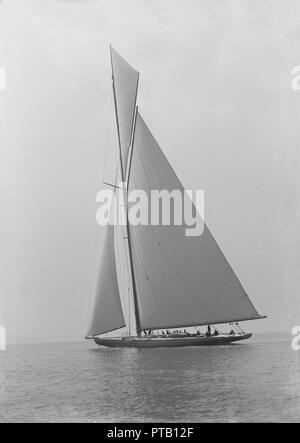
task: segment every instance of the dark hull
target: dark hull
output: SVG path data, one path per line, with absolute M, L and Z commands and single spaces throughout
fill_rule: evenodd
M 102 337 L 104 338 L 96 337 L 94 339 L 95 343 L 100 346 L 115 347 L 151 348 L 172 347 L 201 346 L 212 346 L 225 345 L 250 338 L 253 334 L 249 333 L 248 334 L 234 335 L 223 335 L 207 337 L 189 336 L 172 338 L 164 337 L 128 337 L 124 338 L 120 337 Z

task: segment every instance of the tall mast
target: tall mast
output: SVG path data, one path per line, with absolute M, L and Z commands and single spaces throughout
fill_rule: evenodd
M 120 131 L 119 121 L 118 114 L 116 92 L 115 90 L 114 75 L 112 58 L 111 49 L 111 45 L 110 47 L 111 66 L 112 72 L 112 82 L 114 101 L 115 113 L 118 138 L 119 151 L 120 161 L 121 177 L 123 185 L 123 194 L 125 203 L 126 211 L 126 226 L 128 245 L 129 258 L 131 279 L 133 292 L 134 311 L 136 324 L 137 335 L 140 336 L 141 332 L 140 316 L 138 303 L 136 283 L 134 267 L 131 236 L 129 221 L 128 210 L 128 197 L 127 199 L 128 182 L 126 182 L 126 165 L 123 164 Z M 135 105 L 135 110 L 132 122 L 131 134 L 130 151 L 131 151 L 128 163 L 128 178 L 129 175 L 134 137 L 135 129 L 136 115 L 137 109 Z M 136 105 L 137 93 L 136 91 L 135 103 Z

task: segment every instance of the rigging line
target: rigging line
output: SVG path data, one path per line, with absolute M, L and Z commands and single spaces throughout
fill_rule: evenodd
M 120 257 L 120 266 L 123 272 L 124 283 L 126 281 L 126 295 L 128 303 L 128 310 L 127 314 L 129 322 L 129 326 L 128 327 L 130 332 L 131 317 L 131 313 L 130 304 L 133 303 L 132 296 L 131 286 L 130 281 L 130 267 L 128 250 L 125 245 L 126 245 L 126 241 L 118 242 Z M 119 237 L 121 236 L 123 240 L 127 240 L 127 230 L 125 225 L 118 226 L 122 228 L 118 231 Z M 116 172 L 115 183 L 116 183 L 120 164 L 118 164 Z M 122 259 L 125 254 L 125 264 Z M 125 299 L 124 302 L 125 304 Z
M 122 300 L 126 309 L 125 311 L 127 315 L 128 319 L 128 327 L 130 331 L 131 319 L 131 311 L 130 306 L 132 302 L 131 297 L 131 293 L 130 278 L 129 279 L 130 272 L 128 252 L 125 246 L 126 235 L 125 226 L 121 225 L 116 225 L 120 228 L 117 231 L 118 236 L 117 237 L 117 242 L 119 265 L 120 272 L 121 282 L 125 286 L 123 295 Z
M 115 245 L 116 257 L 118 259 L 117 263 L 118 263 L 119 274 L 117 274 L 118 278 L 119 293 L 121 293 L 120 289 L 119 278 L 122 278 L 123 280 L 123 266 L 122 266 L 120 246 L 118 239 L 119 233 L 118 231 L 114 230 L 115 241 Z M 120 297 L 122 306 L 123 307 L 124 301 L 122 297 Z M 124 313 L 124 309 L 123 308 L 123 313 Z
M 130 326 L 131 324 L 131 306 L 133 305 L 132 290 L 131 282 L 130 277 L 130 264 L 129 260 L 128 251 L 126 247 L 125 246 L 127 238 L 127 231 L 123 225 L 122 228 L 122 236 L 124 241 L 122 242 L 123 248 L 123 253 L 125 256 L 125 270 L 126 290 L 128 306 L 128 312 L 129 325 L 128 327 L 130 332 L 131 330 Z
M 122 241 L 120 241 L 120 234 L 123 240 L 125 237 L 125 232 L 124 234 L 125 227 L 121 225 L 121 229 L 115 230 L 116 233 L 117 231 L 117 241 L 115 242 L 117 251 L 118 252 L 119 266 L 120 271 L 123 283 L 126 282 L 126 297 L 128 296 L 128 282 L 129 270 L 128 255 L 125 247 L 125 243 Z M 114 183 L 116 183 L 119 169 L 119 164 L 116 169 L 116 174 Z M 124 303 L 123 302 L 125 308 L 126 305 L 126 299 L 124 301 L 122 296 L 121 298 Z M 124 264 L 123 255 L 125 255 L 125 262 Z M 130 315 L 130 310 L 128 314 L 126 315 Z M 129 318 L 129 324 L 130 322 L 130 316 Z M 120 228 L 120 225 L 116 225 L 119 227 Z M 116 200 L 114 200 L 115 204 Z M 118 208 L 115 209 L 118 210 Z
M 115 260 L 115 264 L 117 276 L 117 283 L 119 296 L 119 300 L 121 305 L 121 309 L 123 317 L 125 324 L 125 326 L 120 329 L 126 328 L 126 326 L 124 304 L 123 298 L 121 294 L 120 281 L 120 273 L 122 270 L 120 246 L 118 239 L 119 232 L 116 229 L 115 221 L 116 211 L 116 192 L 114 189 L 113 210 L 114 219 L 113 222 L 113 240 L 114 248 Z M 116 183 L 118 172 L 118 165 L 116 169 L 114 184 L 115 183 Z
M 124 263 L 122 259 L 122 257 L 123 257 L 121 248 L 124 242 L 120 242 L 119 239 L 120 235 L 120 231 L 116 230 L 116 226 L 114 226 L 114 243 L 116 252 L 118 256 L 118 260 L 119 266 L 117 269 L 118 283 L 120 297 L 121 301 L 123 315 L 125 318 L 126 309 L 125 311 L 126 302 L 121 294 L 120 284 L 119 277 L 122 278 L 121 283 L 126 280 L 126 294 L 127 292 L 127 287 L 128 285 L 127 280 L 128 276 L 126 270 L 126 260 L 125 263 L 125 270 L 124 267 Z M 116 167 L 115 177 L 113 183 L 115 183 L 116 185 L 120 165 L 118 164 Z M 114 205 L 115 213 L 118 209 L 116 203 L 116 196 L 113 203 Z M 116 190 L 114 190 L 114 195 L 116 195 Z M 123 239 L 123 232 L 121 232 L 122 237 Z M 119 272 L 118 274 L 118 270 L 119 268 Z M 126 326 L 125 324 L 125 328 L 126 330 Z M 113 187 L 116 188 L 116 186 Z M 123 225 L 122 228 L 124 228 Z
M 126 246 L 128 239 L 128 235 L 127 226 L 122 225 L 121 227 L 121 231 L 122 237 L 124 241 L 122 243 L 123 249 L 123 253 L 125 256 L 125 269 L 126 291 L 128 302 L 128 314 L 129 322 L 131 325 L 131 315 L 132 313 L 131 308 L 134 307 L 133 288 L 130 276 L 131 274 L 131 270 L 129 252 L 128 248 Z M 129 330 L 131 333 L 130 324 L 129 326 Z M 124 202 L 124 206 L 128 203 Z M 126 222 L 127 224 L 127 219 Z
M 135 107 L 132 124 L 132 131 L 130 143 L 128 158 L 126 174 L 126 179 L 127 187 L 128 189 L 130 178 L 131 166 L 132 162 L 133 152 L 135 141 L 135 136 L 137 120 L 138 108 L 138 106 L 136 106 L 137 94 L 137 90 L 136 92 L 135 103 Z
M 125 261 L 123 261 L 123 281 L 125 285 L 125 289 L 124 294 L 125 297 L 124 304 L 126 303 L 126 311 L 128 323 L 126 323 L 128 332 L 130 333 L 131 329 L 131 298 L 130 300 L 131 294 L 130 284 L 129 273 L 129 269 L 128 258 L 126 252 L 125 253 Z M 124 256 L 124 242 L 122 242 L 122 247 L 121 260 Z M 121 234 L 123 238 L 124 236 L 124 230 L 122 230 Z
M 105 174 L 107 161 L 109 149 L 109 140 L 111 132 L 112 120 L 112 110 L 113 98 L 111 94 L 110 95 L 109 113 L 108 118 L 106 135 L 105 148 L 104 160 L 102 170 L 102 179 L 106 178 L 105 177 Z

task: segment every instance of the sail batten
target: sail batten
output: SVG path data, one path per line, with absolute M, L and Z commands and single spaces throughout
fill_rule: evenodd
M 145 329 L 153 329 L 179 327 L 215 323 L 221 323 L 254 319 L 259 318 L 259 315 L 214 238 L 206 226 L 201 236 L 188 237 L 184 234 L 186 226 L 140 225 L 131 227 L 134 255 L 134 265 L 136 270 L 137 290 L 140 309 L 141 327 Z M 179 189 L 183 195 L 184 189 L 168 161 L 138 112 L 136 120 L 135 138 L 132 155 L 131 176 L 128 190 L 139 189 L 144 190 L 150 199 L 151 190 L 160 190 L 165 189 L 171 192 Z

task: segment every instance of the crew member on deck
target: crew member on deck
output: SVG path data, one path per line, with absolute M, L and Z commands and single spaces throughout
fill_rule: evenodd
M 211 327 L 209 324 L 207 328 L 206 336 L 209 337 L 211 336 Z

